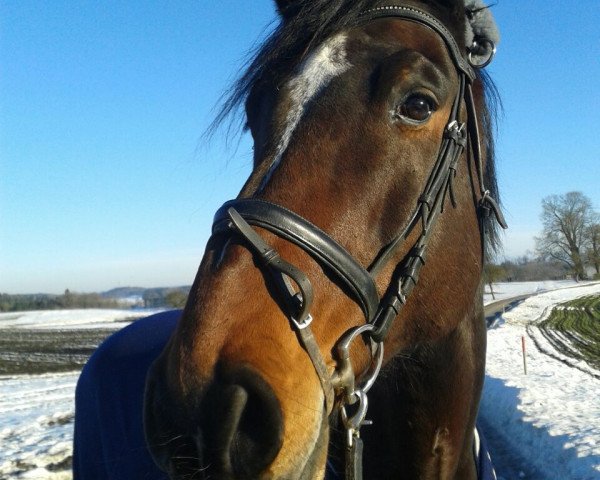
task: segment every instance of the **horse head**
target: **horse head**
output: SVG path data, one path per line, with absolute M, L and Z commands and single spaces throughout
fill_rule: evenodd
M 324 478 L 326 469 L 342 471 L 345 453 L 357 464 L 363 440 L 366 478 L 474 478 L 473 430 L 484 373 L 485 327 L 482 312 L 481 278 L 485 235 L 493 235 L 492 216 L 502 217 L 493 198 L 496 189 L 485 77 L 479 69 L 495 53 L 496 27 L 480 0 L 399 1 L 347 0 L 278 0 L 281 23 L 236 86 L 228 108 L 245 101 L 247 125 L 254 139 L 254 167 L 237 199 L 225 204 L 216 214 L 211 237 L 176 332 L 148 375 L 145 412 L 147 441 L 157 463 L 174 478 L 272 478 L 303 479 Z M 367 414 L 375 423 L 360 429 Z

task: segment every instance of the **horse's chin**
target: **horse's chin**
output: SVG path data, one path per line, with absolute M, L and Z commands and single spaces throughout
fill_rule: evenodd
M 294 453 L 288 453 L 283 449 L 270 467 L 255 478 L 262 480 L 321 480 L 325 479 L 327 464 L 329 433 L 329 428 L 327 419 L 320 424 L 319 433 L 316 442 L 312 445 L 307 445 L 302 455 L 298 455 Z M 227 474 L 221 473 L 213 477 L 210 473 L 206 478 L 217 478 L 229 480 L 238 480 L 245 477 L 241 477 L 234 474 Z
M 306 455 L 302 458 L 291 459 L 290 463 L 283 460 L 286 456 L 284 451 L 280 452 L 281 464 L 287 464 L 287 468 L 283 468 L 277 472 L 273 472 L 273 476 L 264 477 L 270 479 L 303 480 L 320 480 L 325 478 L 327 462 L 328 449 L 330 428 L 328 419 L 325 412 L 324 412 L 314 444 L 306 446 Z M 276 459 L 275 465 L 279 463 Z

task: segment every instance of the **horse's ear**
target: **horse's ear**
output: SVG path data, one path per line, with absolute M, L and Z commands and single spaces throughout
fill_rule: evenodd
M 482 64 L 491 59 L 500 40 L 500 37 L 497 25 L 488 6 L 481 0 L 465 0 L 465 10 L 467 21 L 465 32 L 465 43 L 470 52 L 470 58 L 478 65 Z
M 469 59 L 476 65 L 481 65 L 492 59 L 500 39 L 498 28 L 486 0 L 433 0 L 436 6 L 450 15 L 450 20 L 458 29 L 455 33 L 455 37 L 459 44 L 464 45 L 469 53 Z
M 292 17 L 297 13 L 298 9 L 298 4 L 301 3 L 297 0 L 275 0 L 279 14 L 286 20 L 290 19 Z

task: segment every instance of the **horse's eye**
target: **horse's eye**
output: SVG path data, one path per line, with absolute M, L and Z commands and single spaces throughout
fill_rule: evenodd
M 404 100 L 402 104 L 397 107 L 396 112 L 396 116 L 397 116 L 412 123 L 423 123 L 429 119 L 436 108 L 435 102 L 428 96 L 421 94 L 413 94 Z

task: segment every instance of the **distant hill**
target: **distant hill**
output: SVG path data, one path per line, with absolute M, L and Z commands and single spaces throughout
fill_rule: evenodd
M 101 296 L 105 298 L 121 299 L 138 296 L 142 297 L 147 288 L 139 287 L 117 287 L 119 288 L 114 288 L 105 292 L 100 293 Z
M 154 293 L 165 294 L 172 291 L 179 291 L 189 293 L 191 286 L 178 286 L 174 287 L 154 287 L 150 288 L 138 287 L 119 287 L 100 293 L 101 297 L 108 298 L 120 299 L 137 296 L 142 297 L 147 293 L 151 292 Z
M 142 306 L 148 308 L 159 308 L 168 306 L 180 308 L 184 306 L 187 297 L 192 286 L 179 286 L 177 287 L 160 287 L 154 288 L 132 287 L 120 287 L 101 293 L 102 298 L 112 299 L 133 306 Z

